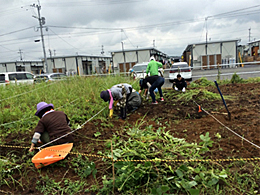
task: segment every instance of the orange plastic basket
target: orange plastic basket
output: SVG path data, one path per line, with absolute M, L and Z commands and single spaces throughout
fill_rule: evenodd
M 61 160 L 65 158 L 72 148 L 73 147 L 73 143 L 69 143 L 67 144 L 57 145 L 44 148 L 40 151 L 32 158 L 32 162 L 34 163 L 36 168 L 38 168 L 38 169 L 43 167 Z

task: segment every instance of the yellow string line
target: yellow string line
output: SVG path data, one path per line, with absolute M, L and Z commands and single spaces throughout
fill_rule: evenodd
M 77 152 L 70 152 L 58 150 L 48 149 L 49 148 L 44 148 L 41 150 L 47 150 L 51 151 L 60 152 L 77 155 L 87 156 L 90 157 L 103 158 L 110 159 L 115 162 L 224 162 L 243 161 L 253 161 L 260 160 L 260 157 L 248 158 L 242 158 L 224 159 L 156 159 L 138 160 L 133 160 L 119 159 L 115 159 L 115 160 L 110 157 L 93 154 L 88 154 Z M 26 149 L 31 147 L 16 146 L 8 145 L 0 145 L 0 147 L 19 148 Z M 37 149 L 36 147 L 35 149 Z

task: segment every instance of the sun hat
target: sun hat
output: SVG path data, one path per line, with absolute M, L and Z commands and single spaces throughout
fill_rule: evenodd
M 106 91 L 102 91 L 100 94 L 100 96 L 105 102 L 109 101 L 110 97 L 109 93 L 106 89 Z
M 48 104 L 45 102 L 41 102 L 37 104 L 37 110 L 35 114 L 37 117 L 41 111 L 46 108 L 51 107 L 54 109 L 54 105 L 52 104 Z

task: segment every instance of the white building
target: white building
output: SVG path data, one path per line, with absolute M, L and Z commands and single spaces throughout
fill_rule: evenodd
M 111 52 L 114 69 L 117 72 L 126 72 L 137 63 L 148 62 L 151 56 L 154 56 L 156 60 L 159 60 L 166 59 L 167 55 L 160 51 L 156 49 L 151 47 L 152 48 L 145 48 L 131 49 L 127 50 L 115 51 Z
M 56 56 L 49 58 L 47 58 L 48 68 L 48 72 L 58 72 L 65 73 L 69 75 L 71 74 L 84 75 L 89 75 L 95 73 L 101 74 L 106 72 L 109 68 L 109 66 L 113 66 L 111 64 L 111 57 L 102 55 L 101 56 L 83 55 L 76 55 L 74 56 Z
M 189 44 L 183 53 L 184 62 L 185 60 L 191 67 L 203 69 L 214 68 L 213 64 L 214 65 L 223 64 L 229 64 L 238 62 L 238 55 L 237 51 L 238 41 L 240 40 L 227 40 L 223 41 L 213 41 L 198 43 Z
M 74 56 L 59 56 L 61 57 L 55 56 L 47 59 L 47 63 L 48 73 L 58 72 L 67 74 L 68 75 L 87 75 L 95 73 L 101 74 L 102 73 L 106 73 L 108 69 L 112 66 L 111 63 L 111 56 L 97 56 L 79 55 Z M 0 62 L 0 72 L 7 72 L 26 71 L 30 72 L 34 74 L 46 73 L 47 71 L 43 61 L 16 61 L 12 62 Z
M 43 68 L 43 62 L 41 61 L 13 61 L 9 62 L 0 62 L 0 72 L 10 72 L 25 71 L 30 72 L 34 74 L 39 74 L 40 72 Z

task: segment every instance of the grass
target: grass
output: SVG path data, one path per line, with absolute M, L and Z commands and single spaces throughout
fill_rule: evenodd
M 64 160 L 49 166 L 42 170 L 36 170 L 31 162 L 32 154 L 28 154 L 26 149 L 23 155 L 18 155 L 14 149 L 7 153 L 0 148 L 5 155 L 0 157 L 0 188 L 9 189 L 18 193 L 30 189 L 31 184 L 35 184 L 35 193 L 48 194 L 81 194 L 95 192 L 102 194 L 110 194 L 114 191 L 120 194 L 193 194 L 259 194 L 260 165 L 258 161 L 240 161 L 224 164 L 216 162 L 165 162 L 157 159 L 203 159 L 204 154 L 210 152 L 211 146 L 218 143 L 212 142 L 211 138 L 220 135 L 210 135 L 206 133 L 200 136 L 201 140 L 199 143 L 189 143 L 182 139 L 176 138 L 166 130 L 170 124 L 162 124 L 158 118 L 150 118 L 160 127 L 145 126 L 144 117 L 135 122 L 134 126 L 124 124 L 112 138 L 113 158 L 118 159 L 138 160 L 145 159 L 155 159 L 154 161 L 140 162 L 124 162 L 118 161 L 113 163 L 110 159 L 89 159 L 85 156 L 79 155 L 70 155 Z M 103 102 L 99 97 L 100 92 L 109 88 L 113 85 L 122 82 L 133 83 L 133 81 L 123 77 L 92 77 L 86 78 L 75 77 L 55 83 L 43 83 L 35 85 L 9 86 L 1 90 L 0 98 L 1 102 L 0 121 L 0 143 L 5 143 L 7 137 L 11 134 L 19 135 L 14 142 L 23 145 L 26 136 L 31 136 L 33 129 L 39 120 L 34 115 L 36 108 L 36 104 L 41 101 L 54 104 L 55 109 L 64 111 L 71 120 L 72 128 L 75 129 L 104 107 L 108 107 L 107 103 Z M 211 82 L 203 79 L 199 82 L 190 85 L 194 87 L 203 87 L 199 89 L 193 88 L 183 93 L 168 93 L 168 95 L 178 101 L 186 102 L 192 99 L 207 100 L 213 100 L 220 99 L 220 95 L 206 90 L 205 87 L 215 85 Z M 91 139 L 102 144 L 104 140 L 99 140 L 103 133 L 102 128 L 113 128 L 113 124 L 107 119 L 108 108 L 96 118 L 102 119 L 100 124 L 101 128 Z M 111 156 L 111 140 L 107 140 L 103 152 L 99 151 L 99 155 Z M 246 80 L 242 80 L 236 77 L 234 80 L 244 83 L 251 82 L 260 82 L 259 78 Z M 61 179 L 55 176 L 55 171 L 63 172 Z M 182 121 L 174 119 L 171 124 L 178 125 Z M 96 153 L 92 149 L 93 143 L 91 143 L 86 150 Z M 138 89 L 138 82 L 134 82 L 134 89 Z M 90 177 L 93 183 L 86 183 Z M 112 167 L 114 163 L 115 170 L 113 175 Z M 227 100 L 233 97 L 225 96 Z M 74 153 L 78 150 L 73 148 Z

